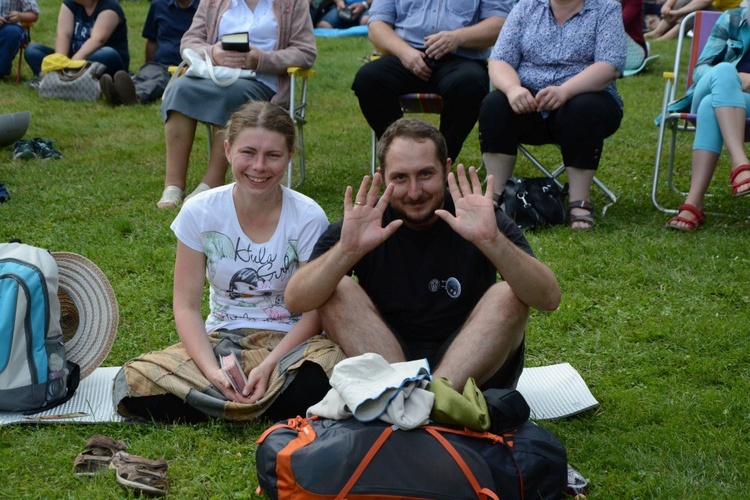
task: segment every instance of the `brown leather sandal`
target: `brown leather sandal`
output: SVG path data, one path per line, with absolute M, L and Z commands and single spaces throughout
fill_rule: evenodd
M 589 201 L 583 200 L 576 200 L 568 203 L 569 221 L 569 225 L 576 231 L 587 231 L 593 229 L 595 224 L 594 217 L 594 207 Z M 589 211 L 589 215 L 574 215 L 571 210 L 577 208 Z M 575 228 L 572 227 L 574 223 L 583 223 L 587 227 Z
M 83 452 L 76 456 L 74 463 L 74 474 L 83 476 L 92 475 L 108 468 L 114 455 L 126 449 L 126 444 L 121 441 L 115 440 L 107 436 L 99 435 L 94 435 L 87 441 L 86 446 Z
M 123 452 L 119 452 L 113 457 L 109 467 L 116 470 L 116 479 L 122 486 L 144 493 L 155 496 L 163 496 L 167 494 L 168 490 L 168 481 L 166 475 L 168 465 L 164 459 L 154 460 Z

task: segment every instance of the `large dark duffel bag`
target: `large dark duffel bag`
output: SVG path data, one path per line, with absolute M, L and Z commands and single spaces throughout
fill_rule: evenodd
M 422 498 L 426 499 L 497 498 L 504 500 L 521 499 L 560 498 L 567 481 L 567 461 L 565 449 L 552 433 L 528 420 L 513 429 L 499 434 L 483 433 L 430 424 L 407 432 L 381 421 L 364 423 L 354 420 L 305 419 L 298 417 L 272 426 L 259 439 L 256 460 L 260 490 L 272 498 L 293 499 Z

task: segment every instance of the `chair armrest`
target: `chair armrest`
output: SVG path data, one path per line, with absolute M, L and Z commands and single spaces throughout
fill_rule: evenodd
M 294 76 L 303 78 L 310 77 L 314 77 L 316 73 L 315 69 L 309 68 L 311 69 L 306 69 L 299 67 L 287 67 L 287 75 Z

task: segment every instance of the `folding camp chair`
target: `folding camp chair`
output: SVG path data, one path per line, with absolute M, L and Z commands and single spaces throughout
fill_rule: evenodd
M 21 43 L 18 53 L 18 59 L 16 77 L 15 81 L 18 85 L 21 81 L 22 69 L 22 65 L 24 58 L 24 53 L 25 49 L 30 42 L 31 33 L 31 29 L 34 25 L 34 23 L 28 22 L 22 22 L 21 25 L 24 31 L 24 36 Z
M 403 113 L 431 113 L 440 114 L 442 111 L 442 99 L 439 94 L 431 93 L 412 93 L 400 96 L 399 101 Z M 376 149 L 378 140 L 375 131 L 371 129 L 371 173 L 374 175 L 376 169 L 377 155 Z
M 305 69 L 298 67 L 291 67 L 286 70 L 290 76 L 290 99 L 289 112 L 297 127 L 297 145 L 295 157 L 299 160 L 299 180 L 294 184 L 293 177 L 293 160 L 288 164 L 287 179 L 287 185 L 291 187 L 300 185 L 304 182 L 306 173 L 305 162 L 304 126 L 306 122 L 308 79 L 315 76 L 315 70 L 311 69 Z
M 295 155 L 288 165 L 286 179 L 288 188 L 297 187 L 304 182 L 306 173 L 305 160 L 304 126 L 307 122 L 306 118 L 308 85 L 308 79 L 315 76 L 315 69 L 305 69 L 298 67 L 290 67 L 286 70 L 290 77 L 290 92 L 289 115 L 295 123 L 297 131 L 296 137 L 297 143 Z M 210 156 L 212 144 L 212 125 L 206 122 L 208 148 Z M 295 183 L 294 168 L 295 157 L 299 165 L 299 173 Z
M 666 173 L 667 185 L 672 192 L 677 193 L 682 197 L 686 196 L 688 192 L 678 189 L 675 183 L 674 167 L 676 154 L 676 145 L 678 132 L 695 132 L 696 115 L 684 112 L 667 112 L 668 107 L 677 100 L 676 95 L 677 83 L 679 79 L 685 77 L 685 90 L 693 83 L 693 71 L 713 27 L 722 12 L 711 11 L 698 11 L 685 17 L 680 26 L 673 71 L 664 73 L 665 87 L 655 161 L 651 196 L 654 206 L 661 211 L 667 213 L 677 213 L 678 210 L 665 208 L 657 199 L 662 157 L 662 150 L 668 129 L 671 133 L 669 152 L 667 158 Z M 690 29 L 690 20 L 694 20 L 692 28 L 693 36 L 690 46 L 690 54 L 684 76 L 680 74 L 685 39 Z M 746 123 L 745 141 L 750 140 L 750 119 Z

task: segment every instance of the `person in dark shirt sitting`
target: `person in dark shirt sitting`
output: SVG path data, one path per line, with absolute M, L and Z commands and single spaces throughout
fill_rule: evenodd
M 81 60 L 98 62 L 106 66 L 106 74 L 113 75 L 120 70 L 129 71 L 129 58 L 126 17 L 117 0 L 63 0 L 58 16 L 57 33 L 54 48 L 38 43 L 30 43 L 24 53 L 25 60 L 36 77 L 40 77 L 42 61 L 46 56 L 55 53 L 67 56 L 73 60 Z
M 145 63 L 132 78 L 126 71 L 119 71 L 112 77 L 108 75 L 103 76 L 101 80 L 102 91 L 108 103 L 114 106 L 119 105 L 149 104 L 161 98 L 170 79 L 169 66 L 177 66 L 181 61 L 180 46 L 181 38 L 190 26 L 200 0 L 152 0 L 141 35 L 146 39 L 145 54 Z
M 379 354 L 390 363 L 426 358 L 435 377 L 446 377 L 460 394 L 470 377 L 483 389 L 515 387 L 523 367 L 525 330 L 530 308 L 550 312 L 560 305 L 560 288 L 552 271 L 534 256 L 529 244 L 514 222 L 492 203 L 494 176 L 488 176 L 485 191 L 474 167 L 459 165 L 453 174 L 446 143 L 437 128 L 422 119 L 400 118 L 387 128 L 378 145 L 379 172 L 364 177 L 357 191 L 348 186 L 344 195 L 344 217 L 321 234 L 307 264 L 296 271 L 285 288 L 285 305 L 294 312 L 317 310 L 327 338 L 337 343 L 349 358 L 369 352 Z M 387 185 L 381 197 L 379 193 L 382 184 Z M 504 280 L 497 281 L 498 272 Z

